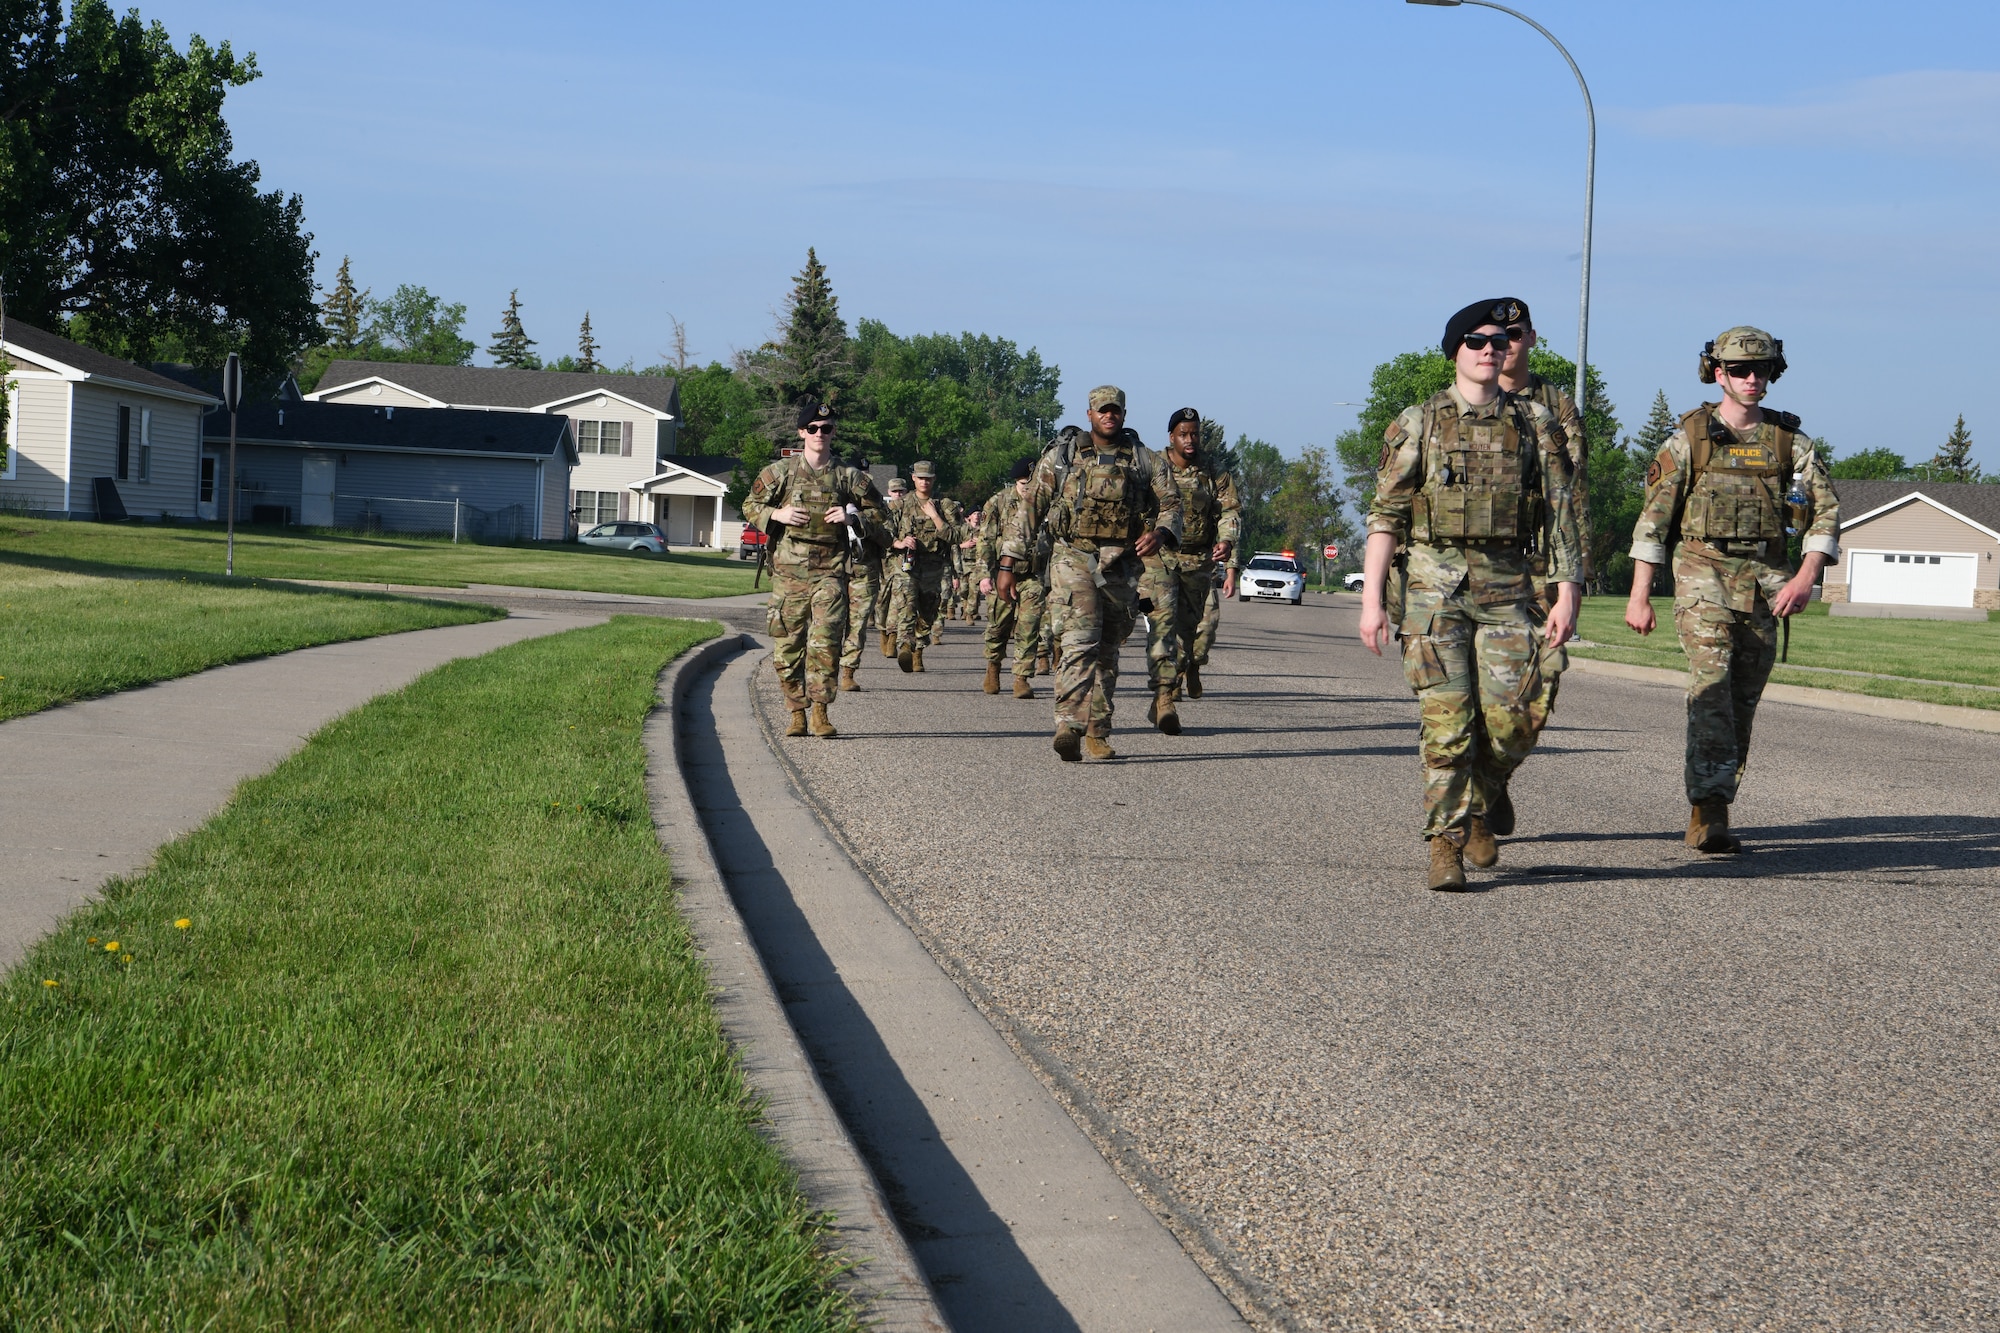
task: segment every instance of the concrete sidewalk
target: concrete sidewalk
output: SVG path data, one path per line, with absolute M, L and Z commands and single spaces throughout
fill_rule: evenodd
M 328 645 L 231 665 L 0 723 L 0 968 L 12 967 L 31 944 L 113 877 L 142 870 L 158 847 L 198 826 L 223 806 L 239 782 L 269 770 L 326 722 L 449 661 L 479 655 L 522 640 L 601 622 L 604 617 L 526 611 L 501 621 L 416 631 Z

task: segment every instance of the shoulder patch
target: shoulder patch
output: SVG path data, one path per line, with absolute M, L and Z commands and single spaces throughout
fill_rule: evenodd
M 1656 485 L 1662 474 L 1660 461 L 1656 458 L 1649 465 L 1645 477 L 1645 484 L 1649 487 Z
M 1786 411 L 1766 408 L 1766 412 L 1775 423 L 1788 430 L 1795 432 L 1799 431 L 1801 424 L 1801 418 L 1796 414 Z

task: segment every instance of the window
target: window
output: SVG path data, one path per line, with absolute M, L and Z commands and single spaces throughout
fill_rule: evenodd
M 153 414 L 150 409 L 142 409 L 140 416 L 138 479 L 143 483 L 151 480 L 150 469 L 152 447 L 150 437 L 150 428 Z
M 117 420 L 115 474 L 117 480 L 129 480 L 129 473 L 131 432 L 131 410 L 129 406 L 120 405 L 117 410 Z
M 213 455 L 205 455 L 201 458 L 198 497 L 201 504 L 213 504 L 215 499 L 217 458 Z
M 578 449 L 580 454 L 596 454 L 619 455 L 623 453 L 625 423 L 618 421 L 578 420 L 576 424 Z
M 618 507 L 619 491 L 576 491 L 575 515 L 579 528 L 587 528 L 602 523 L 614 523 L 618 518 Z

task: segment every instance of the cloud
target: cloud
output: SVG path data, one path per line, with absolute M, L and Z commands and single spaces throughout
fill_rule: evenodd
M 1671 106 L 1630 114 L 1629 120 L 1640 132 L 1662 138 L 1691 139 L 1717 144 L 1738 143 L 1746 133 L 1773 145 L 1878 151 L 1989 159 L 2000 156 L 2000 71 L 1913 71 L 1860 79 L 1827 91 L 1813 100 L 1784 105 L 1708 103 Z

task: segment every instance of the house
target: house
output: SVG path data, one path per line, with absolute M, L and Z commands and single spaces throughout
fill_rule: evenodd
M 1824 571 L 1822 596 L 1827 603 L 1860 606 L 1950 608 L 1987 610 L 2000 608 L 2000 485 L 1876 480 L 1835 480 L 1841 511 L 1841 563 Z
M 201 423 L 204 412 L 220 403 L 215 396 L 9 317 L 0 349 L 15 364 L 8 383 L 9 404 L 4 465 L 0 465 L 0 508 L 78 519 L 120 515 L 159 517 L 193 517 L 215 480 L 202 468 Z
M 245 402 L 236 422 L 237 521 L 383 531 L 430 532 L 486 540 L 562 540 L 569 534 L 568 496 L 576 456 L 569 417 L 455 408 L 416 408 L 308 401 Z M 229 414 L 217 412 L 207 419 L 203 470 L 226 478 L 230 433 Z M 210 508 L 202 516 L 221 517 Z
M 660 527 L 669 545 L 734 550 L 740 541 L 744 524 L 741 514 L 724 499 L 738 461 L 734 458 L 691 455 L 665 455 L 659 459 L 659 472 L 635 486 L 634 514 L 645 517 Z
M 633 511 L 634 486 L 656 476 L 661 456 L 675 454 L 680 412 L 677 380 L 658 376 L 567 372 L 338 360 L 331 362 L 307 401 L 385 407 L 454 408 L 568 417 L 579 460 L 571 480 L 570 510 L 578 526 L 647 516 Z

